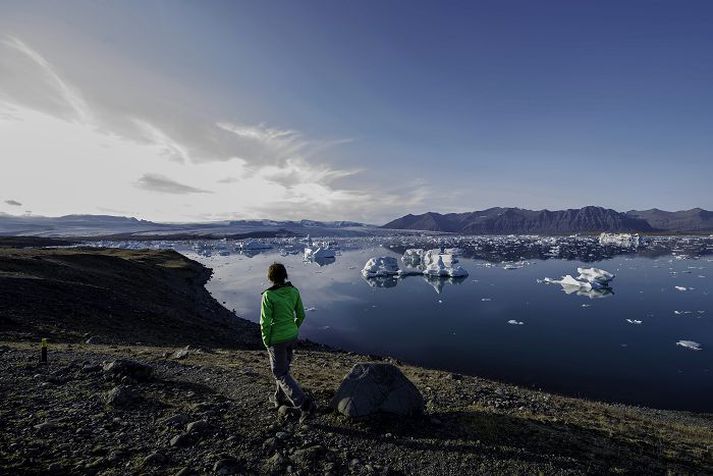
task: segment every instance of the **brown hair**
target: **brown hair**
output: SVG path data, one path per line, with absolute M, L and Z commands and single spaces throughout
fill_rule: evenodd
M 282 263 L 275 262 L 269 266 L 267 276 L 269 280 L 273 283 L 278 284 L 283 284 L 287 279 L 288 275 L 285 267 Z

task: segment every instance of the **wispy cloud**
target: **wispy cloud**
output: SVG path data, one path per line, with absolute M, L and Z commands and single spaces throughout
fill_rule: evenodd
M 145 174 L 139 178 L 135 184 L 139 188 L 149 191 L 162 193 L 175 194 L 213 193 L 210 191 L 204 190 L 180 183 L 162 175 L 158 174 Z
M 186 163 L 190 158 L 187 148 L 167 135 L 164 131 L 152 124 L 142 119 L 133 119 L 134 123 L 144 135 L 145 139 L 159 148 L 161 154 L 170 159 L 182 163 Z
M 16 37 L 7 35 L 1 42 L 4 46 L 19 53 L 37 66 L 40 70 L 43 77 L 55 90 L 69 108 L 73 111 L 76 120 L 83 123 L 87 123 L 91 118 L 90 108 L 85 101 L 79 91 L 65 81 L 46 58 L 38 52 Z
M 73 82 L 62 76 L 61 57 L 42 54 L 17 37 L 0 38 L 0 125 L 25 132 L 12 143 L 0 143 L 0 151 L 24 151 L 33 158 L 24 167 L 28 173 L 39 166 L 45 171 L 56 164 L 57 173 L 62 174 L 61 161 L 70 159 L 81 165 L 87 176 L 71 182 L 87 196 L 102 196 L 93 210 L 126 210 L 155 219 L 188 217 L 186 200 L 176 198 L 190 196 L 190 217 L 248 217 L 341 219 L 348 218 L 371 220 L 392 205 L 412 201 L 412 192 L 381 191 L 379 183 L 363 177 L 364 171 L 335 165 L 327 151 L 352 140 L 314 138 L 296 129 L 238 120 L 214 120 L 204 112 L 178 106 L 167 82 L 155 83 L 153 88 L 113 88 L 82 79 L 81 71 L 72 70 Z M 51 208 L 59 213 L 71 213 L 87 205 L 65 202 L 40 207 L 39 212 Z M 0 178 L 0 184 L 11 197 L 36 184 L 9 184 Z M 38 196 L 50 194 L 55 182 L 48 181 Z M 163 96 L 156 94 L 156 84 L 167 84 Z M 150 201 L 139 190 L 156 193 Z M 47 146 L 52 150 L 53 164 L 48 163 Z M 142 84 L 141 77 L 132 77 L 131 84 Z M 56 67 L 48 58 L 59 61 Z
M 9 199 L 11 200 L 5 200 L 5 202 L 7 205 L 14 206 L 22 206 L 22 203 L 15 200 Z

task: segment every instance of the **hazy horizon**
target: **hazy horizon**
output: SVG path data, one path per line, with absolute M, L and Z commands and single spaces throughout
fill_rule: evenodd
M 595 205 L 622 211 L 656 208 L 667 210 L 713 209 L 708 183 L 713 175 L 712 136 L 713 7 L 710 3 L 596 2 L 365 2 L 353 3 L 276 1 L 187 3 L 156 1 L 114 3 L 9 1 L 0 5 L 0 213 L 51 216 L 90 214 L 130 216 L 157 222 L 198 222 L 247 219 L 350 220 L 380 225 L 408 213 L 473 211 L 497 206 L 556 210 Z

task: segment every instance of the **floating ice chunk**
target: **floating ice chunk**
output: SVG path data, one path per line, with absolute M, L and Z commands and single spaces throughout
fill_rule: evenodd
M 313 312 L 317 310 L 317 308 L 315 307 L 310 307 L 303 309 L 307 312 Z
M 362 270 L 362 275 L 367 278 L 392 276 L 399 273 L 399 268 L 396 258 L 386 256 L 382 257 L 374 257 L 369 259 Z
M 674 286 L 675 289 L 679 291 L 684 292 L 688 290 L 689 289 L 683 286 Z
M 515 320 L 514 319 L 512 320 L 507 321 L 508 324 L 513 325 L 524 325 L 524 322 Z
M 411 248 L 405 250 L 404 254 L 401 258 L 402 261 L 409 266 L 414 267 L 421 265 L 421 258 L 425 250 L 418 248 Z
M 693 350 L 698 351 L 702 350 L 701 344 L 694 341 L 688 340 L 680 340 L 676 342 L 676 345 Z
M 437 255 L 435 262 L 428 265 L 423 271 L 423 275 L 434 277 L 438 276 L 443 277 L 464 277 L 468 276 L 468 272 L 464 268 L 459 265 L 451 266 L 446 265 L 443 260 L 443 255 Z
M 615 275 L 609 272 L 602 269 L 596 268 L 590 268 L 578 267 L 577 270 L 580 273 L 577 279 L 581 281 L 585 281 L 590 283 L 594 285 L 608 285 L 609 282 L 614 279 Z
M 246 240 L 246 241 L 239 243 L 238 246 L 241 250 L 258 250 L 271 249 L 272 247 L 271 245 L 255 240 Z
M 692 313 L 692 311 L 686 311 L 674 310 L 674 314 L 679 315 L 687 315 Z
M 638 234 L 618 233 L 601 233 L 599 237 L 599 244 L 602 246 L 614 246 L 624 248 L 638 248 L 641 242 L 640 236 Z
M 481 298 L 481 301 L 484 302 L 489 302 L 493 300 L 490 298 Z
M 585 304 L 587 303 L 581 305 L 582 308 L 587 308 L 591 307 L 591 304 Z
M 628 319 L 627 317 L 626 322 L 627 322 L 631 324 L 639 325 L 643 323 L 642 322 L 641 320 L 632 319 Z
M 335 258 L 335 251 L 327 247 L 315 247 L 317 248 L 306 247 L 304 250 L 304 260 L 311 260 L 326 259 Z

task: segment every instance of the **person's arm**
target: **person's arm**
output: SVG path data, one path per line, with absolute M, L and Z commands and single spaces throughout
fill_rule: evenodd
M 298 328 L 300 327 L 305 318 L 305 314 L 304 307 L 298 290 L 297 294 L 297 298 L 295 306 L 295 313 L 296 317 L 295 321 Z
M 266 348 L 270 346 L 271 335 L 273 319 L 272 306 L 270 302 L 269 303 L 268 292 L 262 294 L 260 321 L 262 340 Z

